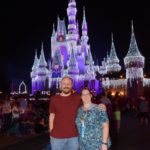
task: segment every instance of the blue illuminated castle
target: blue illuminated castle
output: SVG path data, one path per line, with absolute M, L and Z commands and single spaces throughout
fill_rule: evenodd
M 95 65 L 93 59 L 90 47 L 88 34 L 88 28 L 85 15 L 85 8 L 83 11 L 82 34 L 83 35 L 79 35 L 79 26 L 78 22 L 76 18 L 77 11 L 76 4 L 75 0 L 70 0 L 68 4 L 67 12 L 68 18 L 68 25 L 66 29 L 66 27 L 65 20 L 61 20 L 58 16 L 57 23 L 57 30 L 53 25 L 53 30 L 51 38 L 51 57 L 49 62 L 46 62 L 44 54 L 43 45 L 42 43 L 40 58 L 39 56 L 39 59 L 36 52 L 35 56 L 34 63 L 32 67 L 31 77 L 32 79 L 32 93 L 36 92 L 37 91 L 45 91 L 51 89 L 59 89 L 60 84 L 59 86 L 60 81 L 63 76 L 67 75 L 72 77 L 74 82 L 74 89 L 78 92 L 85 86 L 93 90 L 97 93 L 99 93 L 101 89 L 101 83 L 100 81 L 95 79 L 96 74 L 94 73 L 99 70 L 99 66 Z

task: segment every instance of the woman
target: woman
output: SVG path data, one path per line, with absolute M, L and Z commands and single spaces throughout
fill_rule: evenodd
M 110 140 L 108 139 L 109 135 L 109 122 L 107 114 L 105 110 L 104 110 L 99 106 L 95 104 L 93 104 L 91 100 L 92 96 L 89 90 L 90 89 L 83 89 L 81 93 L 81 97 L 83 104 L 84 105 L 79 108 L 76 120 L 76 124 L 78 129 L 79 135 L 79 149 L 82 150 L 108 150 L 108 149 L 110 146 Z

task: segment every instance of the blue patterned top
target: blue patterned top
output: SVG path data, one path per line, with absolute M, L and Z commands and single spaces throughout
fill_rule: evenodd
M 103 110 L 101 110 L 99 106 L 95 104 L 93 104 L 89 107 L 91 108 L 87 111 L 84 111 L 82 107 L 79 108 L 76 120 L 76 124 L 78 129 L 79 135 L 79 144 L 80 150 L 101 150 L 102 140 L 102 124 L 109 121 L 108 119 L 107 112 Z M 108 143 L 108 147 L 110 147 L 110 140 Z

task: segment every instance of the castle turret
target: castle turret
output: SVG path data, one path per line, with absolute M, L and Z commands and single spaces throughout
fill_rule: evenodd
M 89 64 L 87 68 L 87 73 L 89 76 L 89 80 L 90 78 L 93 79 L 95 78 L 94 63 L 93 58 L 91 53 L 91 49 L 88 50 L 88 54 L 89 58 L 88 56 L 89 60 L 89 62 L 88 60 Z
M 35 55 L 34 62 L 32 68 L 31 76 L 33 79 L 36 75 L 36 73 L 39 61 L 37 55 L 37 50 L 35 51 Z
M 121 66 L 119 64 L 119 60 L 117 56 L 114 44 L 113 38 L 113 34 L 112 33 L 112 37 L 111 46 L 110 55 L 106 57 L 108 57 L 107 62 L 107 73 L 111 73 L 118 72 L 121 70 Z
M 66 39 L 66 29 L 65 20 L 60 20 L 60 19 L 58 16 L 57 23 L 57 41 L 60 42 L 64 42 Z
M 88 29 L 85 15 L 85 8 L 83 8 L 83 16 L 82 29 L 81 43 L 81 48 L 82 52 L 84 52 L 85 57 L 88 53 L 88 39 L 89 41 L 88 33 Z
M 55 52 L 52 63 L 52 68 L 54 68 L 57 64 L 61 69 L 63 66 L 63 62 L 62 61 L 60 49 L 57 47 L 57 50 Z
M 76 19 L 76 15 L 77 11 L 76 4 L 75 0 L 70 0 L 68 6 L 67 10 L 68 20 L 69 21 L 68 26 L 68 40 L 77 41 L 78 37 L 77 32 Z
M 79 74 L 78 62 L 77 64 L 76 58 L 74 53 L 73 46 L 72 49 L 71 54 L 68 66 L 68 74 L 70 75 L 74 75 L 72 76 L 77 75 Z
M 104 58 L 101 65 L 99 69 L 99 73 L 102 75 L 108 74 L 107 73 L 107 63 L 105 58 Z
M 77 42 L 79 37 L 77 29 L 76 14 L 77 14 L 76 1 L 74 0 L 70 0 L 68 4 L 67 12 L 68 18 L 68 33 L 67 38 L 68 44 L 69 54 L 71 54 L 72 47 L 73 45 L 74 52 L 76 55 L 77 51 Z
M 63 65 L 61 54 L 60 49 L 58 46 L 57 49 L 55 52 L 52 63 L 52 77 L 55 78 L 61 77 L 62 73 L 62 70 L 64 66 Z
M 49 80 L 49 72 L 47 68 L 47 63 L 45 59 L 43 48 L 43 44 L 42 42 L 41 51 L 41 52 L 38 65 L 37 72 L 37 77 L 38 75 L 37 80 L 37 82 L 38 90 L 42 91 L 43 90 L 48 90 L 49 86 L 48 88 L 49 83 L 48 78 Z
M 39 61 L 37 55 L 37 51 L 36 49 L 35 54 L 34 63 L 33 63 L 31 75 L 32 83 L 32 95 L 34 92 L 35 91 L 37 90 L 37 85 L 36 81 L 37 71 Z
M 53 58 L 56 48 L 56 36 L 57 34 L 56 33 L 54 23 L 53 25 L 53 29 L 51 39 L 51 58 Z
M 142 94 L 143 92 L 143 71 L 145 60 L 145 59 L 140 52 L 138 48 L 137 43 L 135 37 L 133 25 L 133 23 L 132 21 L 131 28 L 131 37 L 129 49 L 127 54 L 125 58 L 124 57 L 124 62 L 126 70 L 127 85 L 128 91 L 128 95 L 132 97 L 135 97 Z
M 87 36 L 88 32 L 88 29 L 86 19 L 85 10 L 85 6 L 83 9 L 83 16 L 82 29 L 82 34 L 83 36 Z M 88 41 L 88 36 L 87 39 Z

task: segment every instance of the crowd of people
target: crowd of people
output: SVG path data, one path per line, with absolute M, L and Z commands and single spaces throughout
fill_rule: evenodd
M 21 137 L 26 134 L 34 134 L 48 131 L 48 101 L 31 101 L 25 98 L 20 98 L 16 100 L 7 95 L 5 95 L 0 101 L 0 134 L 3 134 L 9 136 L 14 136 Z

